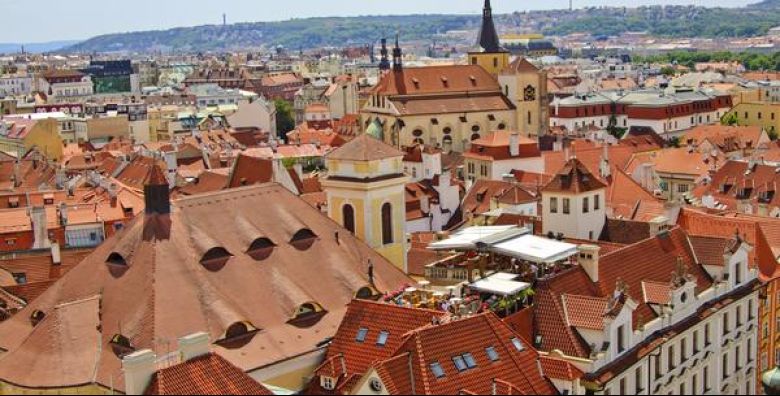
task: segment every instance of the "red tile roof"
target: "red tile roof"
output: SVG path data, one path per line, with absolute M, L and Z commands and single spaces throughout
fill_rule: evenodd
M 696 263 L 687 235 L 682 229 L 678 227 L 666 233 L 603 255 L 599 259 L 599 282 L 593 282 L 582 267 L 577 267 L 539 282 L 536 295 L 535 328 L 542 337 L 541 350 L 549 350 L 558 349 L 571 356 L 587 357 L 589 353 L 589 345 L 568 326 L 566 302 L 572 295 L 586 297 L 605 299 L 613 296 L 618 279 L 627 285 L 629 297 L 639 304 L 634 313 L 634 324 L 646 323 L 656 317 L 655 311 L 644 302 L 643 282 L 669 283 L 678 261 L 681 257 L 686 270 L 697 280 L 697 293 L 711 286 L 712 280 L 702 266 Z
M 542 356 L 540 359 L 542 370 L 544 374 L 547 378 L 569 381 L 574 381 L 581 378 L 585 375 L 581 370 L 571 363 L 565 360 L 548 356 Z
M 347 375 L 358 374 L 362 376 L 376 362 L 390 358 L 393 354 L 404 341 L 407 333 L 418 328 L 431 324 L 433 319 L 444 317 L 444 312 L 421 309 L 412 309 L 394 305 L 362 300 L 353 300 L 348 306 L 344 319 L 338 329 L 329 348 L 323 364 L 315 371 L 316 375 L 337 378 Z M 377 338 L 382 330 L 389 333 L 386 345 L 377 345 Z M 364 342 L 358 342 L 357 337 L 360 329 L 367 329 Z
M 215 353 L 209 353 L 179 364 L 159 370 L 154 376 L 145 393 L 147 395 L 220 395 L 224 394 L 239 395 L 274 395 L 271 391 L 237 367 Z
M 551 182 L 541 190 L 545 192 L 565 192 L 578 194 L 606 188 L 608 186 L 600 180 L 581 162 L 576 158 L 571 158 L 564 167 L 558 170 Z
M 495 380 L 501 389 L 501 393 L 508 392 L 512 394 L 557 394 L 553 386 L 543 375 L 538 364 L 539 355 L 528 342 L 515 333 L 492 312 L 478 315 L 438 325 L 428 326 L 410 332 L 392 358 L 379 362 L 374 366 L 390 394 L 457 394 L 463 392 L 478 394 L 491 394 Z M 470 352 L 475 361 L 476 367 L 460 372 L 455 368 L 452 357 Z M 435 378 L 429 365 L 437 361 L 444 372 L 444 377 Z M 496 361 L 490 362 L 485 349 L 492 346 L 500 358 Z M 519 352 L 512 344 L 512 338 L 517 338 L 525 347 Z

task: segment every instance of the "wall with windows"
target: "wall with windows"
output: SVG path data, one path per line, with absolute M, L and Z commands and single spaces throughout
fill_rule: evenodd
M 606 212 L 605 189 L 602 189 L 583 194 L 573 194 L 542 192 L 543 220 L 543 234 L 551 233 L 555 234 L 562 233 L 565 237 L 578 239 L 593 240 L 599 238 L 606 222 Z

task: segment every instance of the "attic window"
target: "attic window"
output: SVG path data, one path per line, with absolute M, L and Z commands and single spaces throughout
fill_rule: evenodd
M 30 317 L 31 324 L 36 327 L 45 317 L 46 316 L 44 312 L 39 310 L 34 310 L 36 311 L 33 311 Z
M 475 86 L 477 85 L 477 80 L 475 76 L 471 75 L 470 74 L 469 78 L 471 82 L 472 85 Z
M 373 297 L 378 294 L 370 287 L 366 286 L 359 289 L 355 296 L 355 298 L 363 300 L 368 300 L 373 299 Z
M 135 352 L 135 348 L 133 347 L 129 338 L 121 334 L 115 334 L 109 342 L 113 351 L 116 356 L 120 357 L 120 358 L 132 353 Z
M 292 238 L 290 242 L 296 249 L 301 250 L 306 250 L 310 248 L 317 238 L 317 235 L 313 233 L 313 231 L 307 228 L 304 228 L 295 233 Z
M 268 238 L 263 237 L 257 239 L 253 241 L 248 250 L 247 254 L 255 260 L 260 261 L 265 259 L 269 257 L 273 251 L 273 250 L 276 245 Z
M 521 351 L 521 352 L 525 350 L 525 348 L 522 343 L 518 338 L 512 338 L 511 341 L 513 345 L 517 350 L 517 351 Z
M 420 89 L 420 83 L 419 79 L 416 78 L 412 78 L 412 81 L 416 89 Z
M 308 302 L 299 306 L 295 312 L 292 319 L 287 323 L 290 323 L 302 326 L 313 325 L 323 316 L 327 313 L 320 305 L 314 302 Z
M 431 371 L 435 377 L 436 378 L 443 378 L 445 375 L 444 371 L 441 366 L 439 362 L 434 362 L 430 364 Z
M 387 331 L 381 331 L 378 337 L 376 344 L 378 346 L 385 346 L 389 337 L 390 333 Z
M 447 88 L 449 87 L 448 81 L 447 77 L 443 76 L 442 75 L 441 80 L 442 82 L 444 87 Z
M 497 352 L 494 347 L 490 346 L 485 349 L 487 355 L 490 360 L 490 361 L 494 362 L 499 360 L 499 356 Z
M 228 327 L 223 338 L 215 343 L 221 346 L 233 349 L 242 347 L 248 343 L 259 330 L 247 322 L 235 322 Z
M 357 342 L 362 343 L 365 341 L 368 331 L 368 329 L 366 328 L 360 328 L 357 335 L 356 340 Z
M 116 252 L 112 252 L 109 256 L 106 261 L 106 263 L 114 265 L 127 266 L 127 265 L 126 261 L 122 255 Z
M 223 268 L 232 256 L 230 252 L 225 249 L 221 247 L 216 247 L 207 251 L 203 256 L 200 262 L 205 268 L 212 272 L 217 271 Z

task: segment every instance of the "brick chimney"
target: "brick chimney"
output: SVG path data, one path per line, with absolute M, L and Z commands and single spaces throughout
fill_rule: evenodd
M 600 246 L 583 244 L 578 246 L 578 263 L 586 272 L 593 282 L 599 282 L 599 264 Z

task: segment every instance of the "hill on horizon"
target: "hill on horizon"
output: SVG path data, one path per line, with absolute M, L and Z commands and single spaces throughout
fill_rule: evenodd
M 399 15 L 391 16 L 326 17 L 298 19 L 275 22 L 260 22 L 173 28 L 165 30 L 119 33 L 98 36 L 65 48 L 63 52 L 168 52 L 174 50 L 180 52 L 223 51 L 230 50 L 272 48 L 280 45 L 292 50 L 328 47 L 362 46 L 375 43 L 383 36 L 391 36 L 398 30 L 403 41 L 441 41 L 440 34 L 453 30 L 477 30 L 481 19 L 480 15 Z M 689 6 L 593 7 L 583 9 L 519 12 L 495 16 L 499 31 L 535 31 L 550 35 L 564 35 L 576 32 L 583 32 L 595 35 L 617 35 L 629 31 L 646 31 L 655 36 L 675 38 L 688 37 L 722 38 L 759 36 L 780 24 L 780 0 L 766 0 L 739 8 L 712 8 Z

